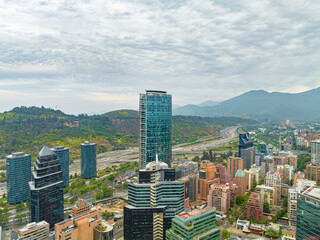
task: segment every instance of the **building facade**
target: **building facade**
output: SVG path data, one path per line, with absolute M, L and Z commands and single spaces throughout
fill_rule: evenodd
M 96 143 L 93 143 L 86 141 L 85 142 L 81 144 L 81 177 L 88 179 L 96 176 L 97 174 L 97 162 L 96 157 L 97 151 L 97 147 Z
M 316 163 L 317 164 L 308 164 L 305 171 L 305 178 L 309 180 L 316 181 L 317 184 L 320 185 L 320 165 Z
M 33 222 L 28 224 L 22 228 L 18 230 L 17 231 L 19 240 L 29 240 L 33 239 L 40 240 L 49 240 L 49 225 L 46 221 L 42 221 L 37 223 Z
M 165 233 L 165 227 L 164 227 L 166 219 L 165 218 L 165 212 L 166 208 L 165 206 L 151 207 L 135 207 L 127 204 L 124 208 L 124 240 L 132 240 L 149 239 L 160 240 L 164 239 Z
M 320 227 L 319 223 L 320 221 L 320 187 L 311 187 L 299 195 L 297 207 L 297 217 L 296 240 L 314 239 L 319 239 Z
M 236 184 L 238 188 L 237 187 L 238 193 L 238 195 L 245 195 L 245 175 L 243 171 L 244 170 L 239 169 L 236 173 L 233 179 L 233 184 Z
M 171 144 L 172 126 L 172 96 L 168 94 L 164 91 L 158 91 L 146 90 L 146 93 L 140 94 L 139 111 L 140 118 L 140 122 L 139 165 L 140 169 L 143 169 L 150 162 L 155 161 L 156 154 L 158 154 L 160 160 L 168 164 L 168 166 L 171 166 L 172 150 Z
M 215 217 L 216 213 L 215 208 L 209 207 L 201 210 L 196 210 L 186 213 L 182 213 L 176 216 L 172 221 L 172 228 L 168 230 L 167 229 L 166 240 L 173 240 L 182 239 L 186 240 L 201 239 L 220 240 L 220 229 L 215 227 Z
M 227 160 L 227 170 L 229 175 L 231 179 L 233 179 L 238 169 L 243 169 L 243 160 L 242 158 L 234 157 L 229 157 Z
M 69 184 L 69 149 L 64 147 L 65 146 L 55 146 L 55 147 L 51 149 L 55 154 L 59 160 L 60 162 L 62 173 L 63 182 L 63 186 L 64 188 L 68 186 Z
M 74 239 L 81 240 L 93 240 L 94 238 L 94 229 L 102 223 L 102 219 L 99 215 L 99 211 L 97 210 L 90 210 L 90 211 L 78 216 L 67 219 L 64 221 L 55 224 L 55 239 L 64 240 Z
M 32 181 L 29 182 L 29 186 L 31 191 L 31 222 L 39 222 L 44 220 L 49 223 L 51 229 L 53 228 L 55 223 L 62 221 L 64 218 L 64 209 L 63 188 L 62 173 L 60 163 L 56 156 L 48 147 L 44 146 L 39 153 L 37 159 L 36 163 L 34 165 L 34 170 L 32 173 Z
M 181 178 L 191 174 L 198 174 L 199 172 L 198 167 L 198 163 L 190 161 L 187 161 L 182 164 L 179 164 L 177 167 L 178 171 L 182 172 L 181 173 L 180 179 Z
M 245 215 L 246 219 L 255 219 L 259 221 L 263 220 L 262 219 L 263 213 L 263 202 L 259 193 L 255 192 L 252 192 L 248 201 L 245 208 Z
M 207 201 L 207 205 L 210 207 L 215 207 L 217 211 L 221 211 L 225 213 L 230 209 L 231 193 L 229 185 L 223 184 L 212 184 L 210 187 L 210 188 Z
M 320 166 L 320 140 L 316 140 L 311 142 L 311 163 L 316 164 L 317 162 Z
M 6 170 L 7 180 L 6 178 L 7 186 L 7 200 L 8 204 L 13 205 L 17 204 L 21 202 L 26 201 L 30 199 L 30 189 L 28 183 L 31 179 L 31 154 L 26 154 L 22 152 L 17 152 L 11 154 L 6 157 Z
M 200 200 L 207 201 L 207 197 L 209 192 L 209 189 L 211 184 L 220 183 L 220 179 L 217 176 L 217 170 L 215 164 L 213 164 L 210 162 L 206 160 L 205 160 L 201 162 L 199 173 L 198 184 L 198 199 Z

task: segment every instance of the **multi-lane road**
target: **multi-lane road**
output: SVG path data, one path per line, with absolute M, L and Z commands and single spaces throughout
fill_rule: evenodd
M 222 146 L 237 138 L 237 130 L 240 126 L 234 126 L 223 129 L 219 138 L 215 137 L 210 137 L 201 139 L 194 142 L 187 143 L 175 145 L 172 147 L 173 155 L 174 156 L 186 154 L 192 154 L 201 153 L 205 150 L 214 148 Z M 139 157 L 139 147 L 132 147 L 127 149 L 123 150 L 112 151 L 99 154 L 97 157 L 97 170 L 103 169 L 116 163 L 122 163 L 129 162 L 138 161 Z M 76 159 L 70 167 L 70 175 L 75 173 L 80 174 L 80 159 Z M 6 193 L 6 183 L 0 183 L 0 194 Z

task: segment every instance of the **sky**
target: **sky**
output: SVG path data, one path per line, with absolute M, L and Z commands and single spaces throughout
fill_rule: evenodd
M 295 93 L 305 91 L 320 86 L 320 0 L 135 0 L 50 0 L 0 0 L 0 112 L 6 111 L 18 106 L 42 106 L 60 109 L 67 113 L 101 113 L 119 109 L 138 109 L 139 94 L 148 89 L 164 90 L 173 95 L 173 105 L 198 104 L 207 100 L 222 101 L 254 89 Z

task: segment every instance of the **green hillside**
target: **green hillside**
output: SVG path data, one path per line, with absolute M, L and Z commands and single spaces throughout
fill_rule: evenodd
M 77 116 L 65 114 L 59 110 L 55 110 L 47 108 L 29 107 L 17 107 L 10 111 L 6 112 L 0 114 L 0 158 L 4 158 L 6 155 L 16 151 L 23 151 L 30 154 L 34 157 L 43 145 L 47 145 L 51 147 L 55 145 L 63 145 L 70 148 L 70 158 L 75 159 L 80 157 L 80 144 L 86 140 L 92 141 L 98 143 L 98 153 L 120 149 L 123 149 L 130 146 L 138 146 L 139 122 L 138 112 L 131 110 L 121 110 L 110 112 L 100 115 L 96 115 L 90 116 L 83 114 Z M 221 128 L 232 125 L 250 123 L 255 123 L 254 121 L 245 119 L 231 117 L 209 118 L 178 116 L 173 116 L 173 143 L 182 143 L 192 141 L 202 137 L 218 135 Z

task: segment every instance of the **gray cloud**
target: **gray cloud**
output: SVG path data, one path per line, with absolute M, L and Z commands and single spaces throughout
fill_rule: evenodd
M 320 37 L 320 2 L 316 0 L 261 0 L 257 1 L 247 0 L 204 0 L 176 1 L 108 0 L 76 1 L 68 0 L 52 1 L 24 0 L 10 1 L 0 1 L 0 111 L 19 105 L 44 105 L 52 107 L 56 106 L 69 113 L 108 111 L 121 108 L 138 108 L 138 93 L 148 89 L 163 89 L 173 93 L 175 104 L 199 103 L 208 99 L 222 100 L 235 96 L 252 89 L 263 89 L 271 91 L 284 91 L 297 92 L 319 86 Z

